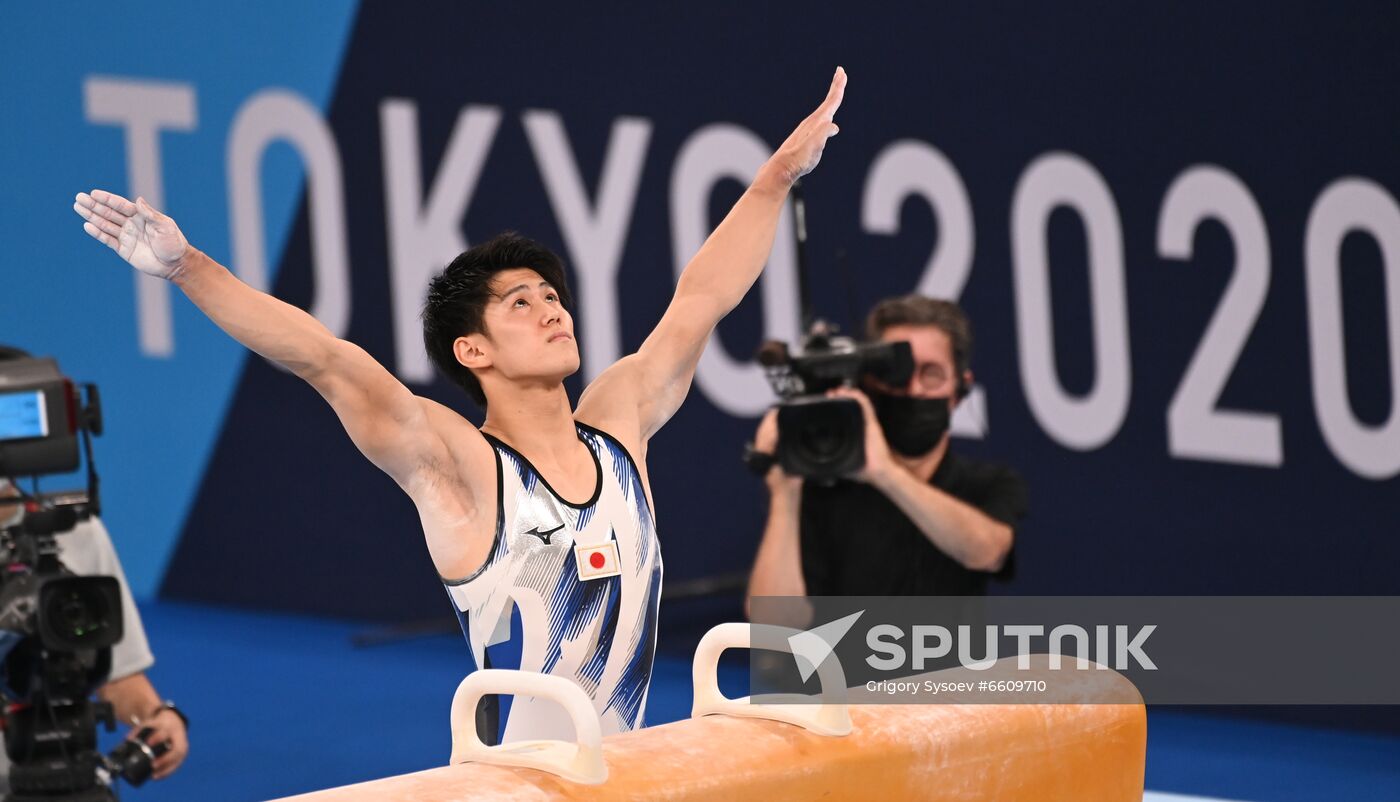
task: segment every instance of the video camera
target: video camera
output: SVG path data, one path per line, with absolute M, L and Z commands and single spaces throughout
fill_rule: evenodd
M 792 353 L 786 343 L 774 340 L 764 344 L 757 357 L 774 392 L 782 399 L 778 406 L 778 443 L 776 459 L 786 473 L 828 482 L 864 467 L 864 422 L 859 403 L 848 398 L 826 398 L 825 391 L 844 385 L 855 386 L 867 375 L 896 388 L 907 384 L 913 372 L 913 356 L 908 342 L 859 344 L 849 337 L 838 336 L 835 328 L 818 319 L 810 327 L 798 353 Z
M 907 342 L 859 344 L 852 338 L 839 336 L 835 326 L 814 317 L 811 303 L 805 198 L 801 180 L 791 186 L 797 266 L 798 293 L 805 336 L 796 354 L 782 341 L 768 341 L 759 350 L 757 358 L 780 401 L 778 408 L 779 443 L 774 458 L 788 475 L 808 477 L 826 483 L 861 469 L 865 464 L 864 421 L 859 404 L 851 399 L 826 398 L 826 391 L 844 385 L 855 386 L 867 375 L 894 387 L 906 385 L 914 369 L 911 347 Z M 744 461 L 760 474 L 766 472 L 764 456 L 755 454 L 751 445 Z
M 111 704 L 92 701 L 93 692 L 108 678 L 112 646 L 124 637 L 120 587 L 114 576 L 74 576 L 60 561 L 57 537 L 99 511 L 97 472 L 92 459 L 91 436 L 102 434 L 101 404 L 95 384 L 77 386 L 61 373 L 54 359 L 34 359 L 8 348 L 0 351 L 0 489 L 13 488 L 0 499 L 0 680 L 6 703 L 3 714 L 5 749 L 11 763 L 7 802 L 38 800 L 116 800 L 110 784 L 119 775 L 138 786 L 150 775 L 151 763 L 163 749 L 129 741 L 106 756 L 97 751 L 96 725 L 101 721 L 110 732 L 115 726 Z M 73 472 L 80 467 L 80 441 L 86 457 L 88 488 L 83 492 L 38 493 L 38 476 Z M 21 476 L 33 477 L 34 491 L 25 494 L 16 481 Z

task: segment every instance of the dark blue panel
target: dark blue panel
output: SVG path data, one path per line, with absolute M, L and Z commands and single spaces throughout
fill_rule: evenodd
M 1300 4 L 1239 6 L 1208 3 L 878 7 L 795 3 L 648 7 L 612 18 L 587 5 L 426 7 L 368 3 L 358 19 L 330 116 L 344 166 L 354 287 L 351 338 L 392 366 L 380 102 L 395 96 L 417 101 L 425 180 L 435 175 L 458 112 L 467 104 L 495 104 L 505 114 L 462 228 L 471 242 L 512 227 L 567 252 L 519 118 L 529 108 L 558 111 L 590 192 L 595 190 L 612 121 L 623 114 L 647 117 L 654 125 L 617 289 L 624 348 L 635 349 L 664 310 L 672 285 L 670 181 L 678 149 L 700 127 L 720 121 L 742 124 L 775 145 L 820 97 L 833 65 L 844 64 L 852 76 L 838 136 L 807 186 L 817 307 L 844 325 L 878 298 L 912 289 L 942 232 L 922 200 L 906 202 L 898 235 L 869 234 L 861 227 L 861 199 L 870 165 L 885 146 L 906 137 L 927 141 L 946 154 L 968 189 L 975 224 L 975 259 L 963 296 L 979 337 L 974 368 L 988 395 L 989 437 L 954 447 L 1014 464 L 1030 482 L 1033 512 L 1020 532 L 1017 580 L 1005 590 L 1041 593 L 1391 593 L 1399 557 L 1396 481 L 1360 478 L 1340 462 L 1322 437 L 1312 400 L 1303 244 L 1308 213 L 1326 185 L 1350 174 L 1400 189 L 1397 14 L 1391 3 L 1337 10 Z M 394 619 L 446 613 L 410 504 L 355 451 L 317 395 L 252 359 L 165 583 L 169 594 L 272 607 Z M 1056 149 L 1075 153 L 1097 168 L 1113 195 L 1123 235 L 1132 392 L 1124 424 L 1103 446 L 1084 453 L 1056 443 L 1030 411 L 1019 365 L 1009 218 L 1017 181 L 1032 160 Z M 1216 223 L 1201 227 L 1189 263 L 1160 258 L 1155 241 L 1164 193 L 1179 173 L 1201 162 L 1222 165 L 1246 184 L 1265 216 L 1272 259 L 1266 301 L 1221 396 L 1220 406 L 1279 415 L 1286 460 L 1282 467 L 1249 467 L 1168 456 L 1165 412 L 1230 279 L 1235 245 Z M 738 454 L 757 421 L 725 415 L 697 390 L 648 451 L 658 524 L 670 581 L 747 568 L 762 526 L 762 488 L 739 467 Z M 1349 386 L 1357 416 L 1375 425 L 1392 409 L 1380 251 L 1365 237 L 1342 247 Z M 1085 392 L 1095 381 L 1085 231 L 1073 214 L 1053 214 L 1048 235 L 1059 378 L 1068 391 Z M 309 226 L 302 213 L 277 276 L 278 296 L 305 305 L 311 294 Z M 727 350 L 742 356 L 760 341 L 762 306 L 756 290 L 720 328 Z M 465 410 L 461 394 L 441 382 L 413 389 Z M 710 204 L 723 209 L 739 188 L 720 186 Z M 835 254 L 844 248 L 854 279 L 843 278 Z

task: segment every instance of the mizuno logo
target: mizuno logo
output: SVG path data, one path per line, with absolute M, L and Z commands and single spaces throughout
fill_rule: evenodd
M 550 545 L 552 534 L 562 529 L 565 524 L 562 524 L 552 529 L 543 532 L 539 531 L 537 526 L 523 533 L 529 535 L 534 535 L 540 538 L 543 544 Z

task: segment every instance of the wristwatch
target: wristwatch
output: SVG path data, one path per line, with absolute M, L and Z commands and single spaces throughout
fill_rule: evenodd
M 747 467 L 752 473 L 761 478 L 765 477 L 770 469 L 778 462 L 774 454 L 756 450 L 753 443 L 749 441 L 746 445 L 742 460 Z
M 154 717 L 164 710 L 168 710 L 172 712 L 180 718 L 188 732 L 190 722 L 186 714 L 177 707 L 173 701 L 166 699 L 157 708 L 150 713 L 148 720 Z

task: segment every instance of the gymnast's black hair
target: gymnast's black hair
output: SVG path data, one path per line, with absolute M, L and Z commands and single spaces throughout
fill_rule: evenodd
M 463 388 L 471 399 L 485 410 L 486 400 L 481 384 L 471 370 L 456 360 L 453 345 L 457 338 L 476 333 L 487 333 L 484 318 L 485 307 L 492 298 L 492 280 L 497 273 L 510 269 L 527 268 L 535 271 L 552 286 L 566 309 L 571 307 L 571 297 L 561 259 L 542 244 L 516 233 L 508 231 L 463 252 L 431 281 L 422 314 L 424 341 L 428 355 L 437 368 L 452 381 Z

